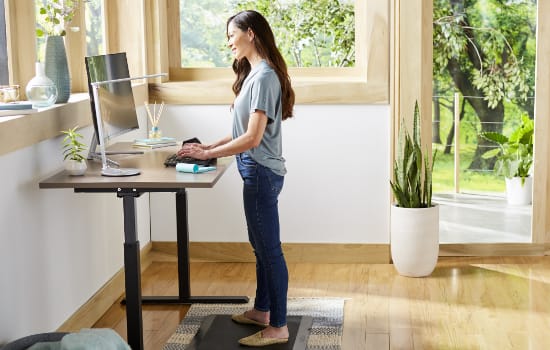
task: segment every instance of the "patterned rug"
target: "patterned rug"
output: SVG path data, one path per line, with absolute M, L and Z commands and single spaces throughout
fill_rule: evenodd
M 289 298 L 287 305 L 287 314 L 290 316 L 311 316 L 313 319 L 313 323 L 307 343 L 307 350 L 340 350 L 343 327 L 344 305 L 345 299 L 341 298 Z M 198 331 L 203 320 L 206 316 L 213 315 L 226 315 L 230 314 L 241 313 L 253 307 L 253 299 L 247 304 L 193 304 L 183 320 L 174 333 L 168 340 L 162 350 L 183 350 L 190 344 L 193 338 Z

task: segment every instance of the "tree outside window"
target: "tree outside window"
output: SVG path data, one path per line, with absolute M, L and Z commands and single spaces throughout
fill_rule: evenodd
M 451 152 L 454 145 L 460 144 L 462 178 L 468 181 L 468 186 L 460 185 L 465 189 L 496 192 L 503 190 L 503 180 L 490 174 L 495 161 L 484 159 L 480 156 L 495 145 L 477 136 L 482 131 L 497 131 L 506 134 L 521 122 L 522 114 L 534 119 L 534 91 L 536 40 L 536 0 L 434 0 L 434 85 L 434 147 L 442 150 L 435 167 L 434 178 L 434 190 L 445 190 L 452 181 L 452 172 L 445 176 L 437 170 L 451 169 L 453 165 L 445 166 L 446 162 L 452 164 Z M 454 140 L 453 93 L 458 91 L 462 97 L 460 113 L 460 140 Z
M 230 0 L 180 0 L 181 49 L 182 67 L 229 67 L 233 59 L 226 45 L 227 41 L 225 27 L 227 18 L 241 10 L 248 9 L 257 10 L 267 18 L 274 32 L 277 43 L 289 67 L 353 67 L 355 63 L 355 17 L 353 0 L 271 0 L 240 1 Z

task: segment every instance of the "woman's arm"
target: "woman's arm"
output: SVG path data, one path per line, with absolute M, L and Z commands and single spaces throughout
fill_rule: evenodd
M 204 148 L 197 144 L 189 144 L 182 148 L 178 153 L 179 156 L 187 156 L 199 159 L 206 159 L 223 157 L 237 154 L 258 146 L 262 140 L 268 119 L 264 112 L 265 111 L 257 110 L 250 115 L 246 133 L 234 139 L 226 138 L 212 145 L 212 147 Z
M 225 144 L 231 141 L 233 136 L 229 135 L 228 136 L 214 143 L 205 146 L 204 149 L 208 149 L 207 150 L 215 148 Z

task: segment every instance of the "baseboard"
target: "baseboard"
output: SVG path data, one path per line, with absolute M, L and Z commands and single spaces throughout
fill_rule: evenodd
M 283 248 L 286 260 L 290 263 L 336 263 L 349 264 L 390 263 L 390 249 L 389 244 L 351 244 L 329 243 L 324 244 L 320 243 L 283 243 Z M 190 242 L 189 247 L 190 257 L 192 262 L 254 262 L 255 260 L 251 246 L 248 242 Z M 152 242 L 154 251 L 176 256 L 177 254 L 177 242 Z
M 440 249 L 439 256 L 518 256 L 538 256 L 549 255 L 549 245 L 542 243 L 470 243 L 468 244 L 440 244 Z
M 60 332 L 76 332 L 83 328 L 91 328 L 107 311 L 120 297 L 124 292 L 124 268 L 122 268 L 103 286 L 83 305 L 68 319 L 56 330 Z M 151 252 L 153 246 L 150 242 L 141 249 L 140 257 L 141 269 L 142 273 L 152 262 L 150 251 Z

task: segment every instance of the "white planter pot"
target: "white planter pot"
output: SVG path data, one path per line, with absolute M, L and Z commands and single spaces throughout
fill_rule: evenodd
M 70 175 L 75 176 L 83 175 L 86 172 L 87 168 L 87 164 L 84 160 L 84 162 L 79 162 L 74 160 L 70 160 L 68 159 L 64 161 L 64 165 L 65 169 Z
M 505 179 L 506 185 L 506 191 L 507 203 L 511 205 L 530 205 L 532 202 L 532 196 L 533 176 L 525 177 L 525 183 L 522 185 L 520 177 L 508 178 Z
M 397 271 L 401 275 L 411 277 L 421 277 L 430 275 L 433 271 L 437 262 L 439 251 L 439 205 L 428 208 L 403 208 L 392 205 L 391 210 L 391 235 L 390 239 L 391 247 L 391 255 L 393 263 Z

